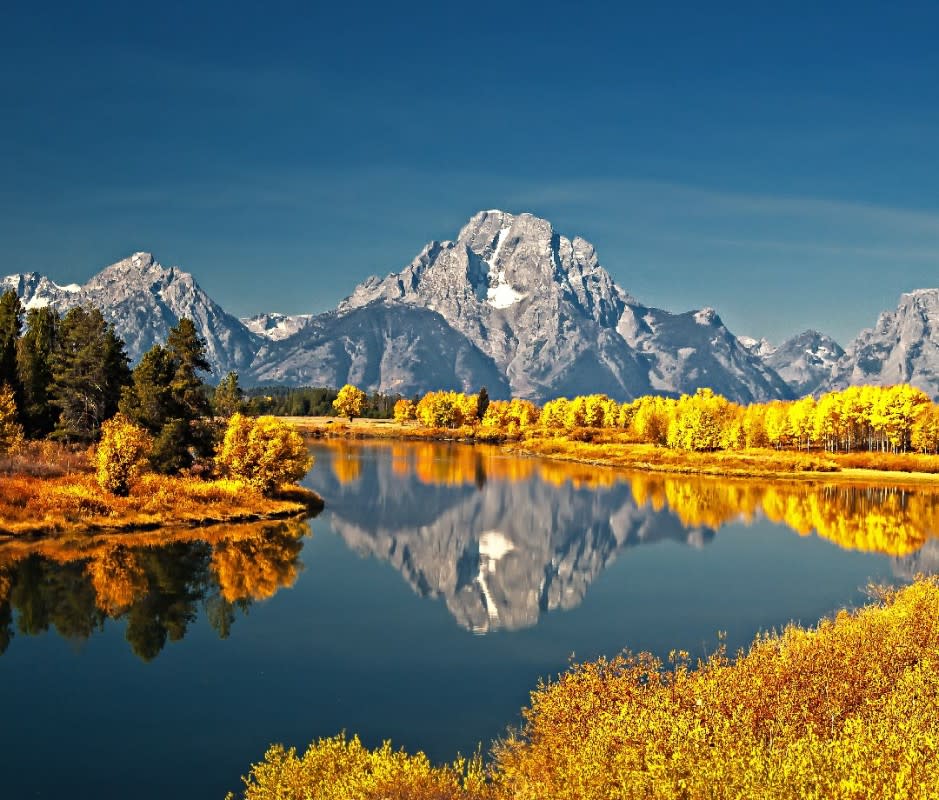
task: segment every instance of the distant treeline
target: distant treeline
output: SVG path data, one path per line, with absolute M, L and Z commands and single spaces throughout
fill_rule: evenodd
M 326 387 L 302 387 L 262 386 L 246 389 L 245 394 L 253 411 L 260 414 L 268 414 L 278 416 L 332 416 L 336 413 L 332 403 L 338 395 L 338 389 Z M 399 394 L 384 394 L 377 392 L 367 395 L 363 411 L 356 416 L 375 419 L 388 419 L 393 416 L 395 404 L 404 397 Z

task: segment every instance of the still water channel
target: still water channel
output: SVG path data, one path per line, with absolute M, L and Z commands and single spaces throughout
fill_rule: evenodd
M 51 543 L 0 543 L 0 768 L 3 798 L 222 798 L 272 741 L 303 747 L 312 739 L 347 729 L 374 746 L 384 738 L 442 760 L 489 742 L 515 721 L 539 677 L 558 673 L 570 662 L 630 648 L 665 655 L 674 648 L 705 656 L 723 630 L 731 650 L 746 644 L 756 632 L 796 621 L 810 623 L 840 607 L 863 603 L 868 582 L 903 582 L 919 571 L 939 571 L 939 494 L 935 490 L 779 484 L 629 474 L 505 456 L 497 449 L 422 443 L 360 445 L 346 442 L 315 446 L 316 464 L 305 482 L 325 497 L 328 509 L 313 520 L 170 535 L 163 533 Z

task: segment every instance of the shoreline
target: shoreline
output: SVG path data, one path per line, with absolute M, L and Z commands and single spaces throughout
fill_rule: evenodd
M 845 483 L 939 485 L 939 472 L 844 466 L 838 460 L 858 455 L 821 452 L 758 450 L 724 451 L 701 453 L 677 450 L 652 445 L 615 442 L 586 442 L 557 437 L 518 439 L 503 437 L 499 440 L 477 439 L 460 431 L 428 428 L 388 420 L 356 419 L 352 422 L 333 417 L 287 417 L 288 421 L 303 434 L 315 440 L 390 441 L 420 441 L 497 446 L 510 455 L 630 471 L 740 479 L 767 479 L 800 482 L 841 482 Z M 659 462 L 649 461 L 650 454 L 662 458 Z M 558 446 L 581 452 L 564 452 Z M 934 456 L 935 462 L 939 470 L 939 457 Z M 827 468 L 812 468 L 813 463 Z
M 56 478 L 15 475 L 0 476 L 0 495 L 17 494 L 24 486 L 36 492 L 19 505 L 20 519 L 12 519 L 0 511 L 0 546 L 17 541 L 37 541 L 74 536 L 90 538 L 99 535 L 129 535 L 163 529 L 172 532 L 308 518 L 314 516 L 326 506 L 323 498 L 312 490 L 296 485 L 284 487 L 275 497 L 264 497 L 242 485 L 225 482 L 205 482 L 161 477 L 143 485 L 140 491 L 124 498 L 110 497 L 97 490 L 87 474 L 77 473 Z M 37 499 L 39 507 L 31 511 L 30 503 Z

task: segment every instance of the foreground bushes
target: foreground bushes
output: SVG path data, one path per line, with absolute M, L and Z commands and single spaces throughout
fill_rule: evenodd
M 882 602 L 852 614 L 842 612 L 813 631 L 791 626 L 779 635 L 762 635 L 732 663 L 721 651 L 692 668 L 686 654 L 675 653 L 670 671 L 651 655 L 626 655 L 575 667 L 555 683 L 543 684 L 533 693 L 522 731 L 495 745 L 485 784 L 476 763 L 431 769 L 425 757 L 392 752 L 389 746 L 366 752 L 356 740 L 322 739 L 302 757 L 274 746 L 246 778 L 246 800 L 318 798 L 498 798 L 508 800 L 593 800 L 597 798 L 924 798 L 939 795 L 939 581 L 932 578 L 884 595 Z

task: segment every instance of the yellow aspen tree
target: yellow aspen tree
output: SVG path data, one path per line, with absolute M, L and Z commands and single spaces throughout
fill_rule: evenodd
M 333 408 L 338 416 L 347 417 L 350 421 L 356 417 L 361 416 L 365 408 L 367 398 L 365 392 L 350 384 L 346 384 L 340 390 L 336 398 L 333 402 Z

